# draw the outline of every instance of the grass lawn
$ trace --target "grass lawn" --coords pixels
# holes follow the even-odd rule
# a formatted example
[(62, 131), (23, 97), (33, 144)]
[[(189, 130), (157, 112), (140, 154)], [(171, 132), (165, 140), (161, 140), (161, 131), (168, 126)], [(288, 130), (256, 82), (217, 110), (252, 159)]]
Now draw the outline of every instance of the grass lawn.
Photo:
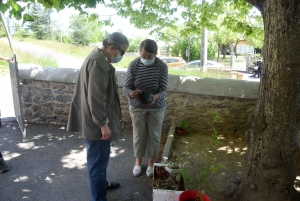
[[(97, 46), (77, 46), (70, 44), (61, 43), (57, 41), (47, 40), (39, 40), (31, 38), (20, 38), (14, 37), (13, 40), (19, 42), (27, 43), (41, 47), (62, 54), (78, 58), (84, 58)], [(27, 52), (23, 52), (16, 49), (17, 58), (19, 63), (33, 63), (42, 66), (49, 66), (58, 67), (56, 60), (48, 56), (38, 57)], [(200, 71), (193, 71), (177, 70), (169, 69), (169, 74), (171, 74), (187, 76), (208, 77), (220, 79), (230, 79), (232, 76), (230, 72), (218, 70), (208, 70), (206, 74)], [(132, 55), (125, 55), (121, 62), (114, 64), (114, 66), (123, 68), (127, 68), (132, 60), (133, 60), (138, 56)], [(9, 45), (1, 41), (0, 42), (0, 55), (7, 57), (11, 57), (11, 51)], [(0, 74), (5, 74), (9, 73), (8, 64), (5, 62), (0, 62)], [(226, 58), (220, 61), (220, 62), (224, 64), (225, 68), (229, 69), (230, 58), (226, 57)], [(243, 60), (237, 60), (234, 65), (245, 65)]]

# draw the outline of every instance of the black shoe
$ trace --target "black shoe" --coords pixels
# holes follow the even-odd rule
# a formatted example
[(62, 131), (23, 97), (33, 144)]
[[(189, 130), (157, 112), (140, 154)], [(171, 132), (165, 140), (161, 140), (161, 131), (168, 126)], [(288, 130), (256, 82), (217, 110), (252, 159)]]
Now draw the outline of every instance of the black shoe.
[(108, 189), (114, 189), (120, 187), (120, 183), (114, 182), (110, 182), (110, 185), (105, 188)]
[(0, 172), (5, 172), (9, 171), (9, 168), (5, 163), (4, 159), (1, 157), (0, 158)]

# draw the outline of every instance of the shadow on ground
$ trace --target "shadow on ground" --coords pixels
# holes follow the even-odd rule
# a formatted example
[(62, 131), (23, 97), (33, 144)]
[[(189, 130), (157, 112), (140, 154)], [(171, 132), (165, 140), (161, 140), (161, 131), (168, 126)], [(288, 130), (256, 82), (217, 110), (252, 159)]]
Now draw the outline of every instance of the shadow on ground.
[[(54, 200), (57, 201), (64, 200), (89, 201), (89, 186), (88, 181), (85, 155), (86, 155), (84, 144), (82, 138), (76, 133), (70, 133), (62, 129), (55, 127), (43, 125), (27, 125), (27, 140), (23, 141), (22, 134), (14, 118), (2, 118), (2, 127), (0, 127), (0, 149), (7, 164), (11, 168), (9, 172), (4, 173), (0, 173), (0, 200), (7, 201), (25, 200), (38, 201)], [(145, 173), (146, 167), (146, 161), (143, 161), (143, 174), (139, 177), (132, 176), (132, 169), (134, 164), (134, 160), (132, 146), (132, 133), (124, 133), (125, 140), (114, 141), (114, 146), (111, 151), (111, 157), (107, 173), (107, 178), (111, 181), (117, 181), (121, 183), (121, 188), (108, 191), (108, 201), (148, 201), (152, 200), (152, 179), (146, 177)]]

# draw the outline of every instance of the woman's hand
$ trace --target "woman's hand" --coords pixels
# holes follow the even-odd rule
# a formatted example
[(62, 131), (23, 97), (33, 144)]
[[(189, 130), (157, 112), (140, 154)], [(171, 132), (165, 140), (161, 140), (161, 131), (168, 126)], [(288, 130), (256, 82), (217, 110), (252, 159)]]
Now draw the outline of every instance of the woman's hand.
[(130, 97), (133, 98), (140, 99), (139, 94), (143, 93), (142, 92), (141, 90), (135, 90), (130, 92)]
[(111, 136), (111, 131), (108, 125), (109, 124), (105, 124), (102, 128), (101, 126), (101, 132), (102, 136), (101, 140), (108, 140)]
[(152, 97), (152, 102), (145, 105), (149, 106), (151, 106), (156, 102), (154, 101), (158, 100), (158, 96), (156, 93), (155, 95), (151, 95)]

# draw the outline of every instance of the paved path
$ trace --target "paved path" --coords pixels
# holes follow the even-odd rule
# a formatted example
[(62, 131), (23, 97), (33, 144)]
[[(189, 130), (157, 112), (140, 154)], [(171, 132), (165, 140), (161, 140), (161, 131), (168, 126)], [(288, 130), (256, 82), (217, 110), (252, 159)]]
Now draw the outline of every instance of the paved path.
[[(0, 77), (0, 107), (2, 114), (2, 127), (0, 127), (0, 150), (11, 170), (5, 173), (0, 173), (0, 201), (17, 201), (21, 200), (40, 201), (89, 201), (89, 186), (88, 181), (85, 154), (86, 156), (83, 140), (75, 133), (66, 132), (64, 128), (59, 128), (47, 125), (27, 125), (27, 139), (24, 143), (22, 134), (15, 119), (13, 101), (11, 93), (10, 79), (9, 75)], [(109, 181), (117, 181), (121, 183), (121, 187), (117, 189), (109, 191), (107, 196), (109, 201), (152, 201), (152, 179), (146, 177), (145, 173), (146, 169), (146, 160), (143, 161), (143, 174), (139, 177), (132, 176), (132, 170), (135, 160), (133, 156), (132, 143), (132, 133), (125, 132), (125, 140), (115, 141), (111, 151), (111, 157), (107, 173)]]
[[(85, 160), (86, 153), (83, 141), (76, 133), (70, 133), (60, 128), (44, 125), (27, 125), (27, 141), (23, 142), (22, 135), (14, 118), (2, 118), (3, 125), (0, 128), (0, 149), (5, 159), (11, 170), (5, 173), (0, 173), (0, 201), (18, 201), (22, 200), (39, 201), (89, 201), (89, 187), (87, 175), (86, 158)], [(111, 156), (107, 173), (109, 181), (117, 181), (121, 183), (121, 188), (108, 191), (108, 201), (152, 201), (152, 179), (145, 176), (146, 166), (146, 161), (143, 161), (143, 174), (139, 177), (133, 177), (132, 172), (134, 161), (132, 146), (132, 133), (125, 131), (125, 140), (115, 141), (111, 151)]]
[[(57, 63), (60, 68), (80, 68), (82, 63), (83, 63), (84, 59), (77, 58), (68, 56), (58, 53), (54, 52), (50, 50), (46, 49), (27, 43), (13, 40), (12, 43), (12, 45), (15, 50), (17, 49), (24, 52), (28, 52), (35, 55), (39, 57), (46, 56), (54, 59)], [(8, 43), (8, 42), (7, 38), (1, 38), (0, 40), (4, 42)]]

